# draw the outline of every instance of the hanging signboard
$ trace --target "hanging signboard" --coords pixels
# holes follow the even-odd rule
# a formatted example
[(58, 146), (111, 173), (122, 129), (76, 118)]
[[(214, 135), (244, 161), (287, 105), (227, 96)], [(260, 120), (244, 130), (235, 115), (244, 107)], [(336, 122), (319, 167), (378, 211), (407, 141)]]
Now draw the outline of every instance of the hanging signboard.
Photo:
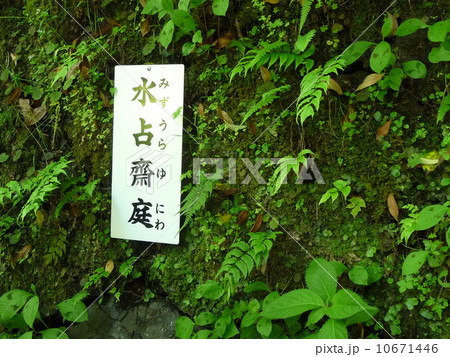
[(111, 231), (111, 237), (134, 240), (172, 244), (178, 244), (179, 240), (180, 217), (179, 212), (180, 206), (181, 184), (182, 126), (184, 82), (184, 65), (128, 65), (115, 67), (115, 82), (113, 140)]

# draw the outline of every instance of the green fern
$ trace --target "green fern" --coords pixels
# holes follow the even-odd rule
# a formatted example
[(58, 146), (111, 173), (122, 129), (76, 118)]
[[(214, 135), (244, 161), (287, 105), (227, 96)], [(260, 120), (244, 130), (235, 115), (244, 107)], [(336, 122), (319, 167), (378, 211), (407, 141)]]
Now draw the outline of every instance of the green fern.
[(299, 29), (299, 34), (300, 34), (306, 21), (308, 15), (311, 9), (311, 8), (313, 1), (314, 0), (305, 0), (303, 4), (301, 10), (301, 15)]
[(242, 74), (247, 75), (248, 71), (262, 66), (268, 64), (268, 68), (277, 62), (279, 62), (279, 67), (286, 69), (293, 64), (296, 69), (300, 64), (304, 63), (308, 66), (312, 66), (312, 60), (307, 60), (314, 52), (314, 47), (312, 47), (307, 51), (301, 54), (292, 53), (288, 44), (282, 41), (278, 41), (273, 43), (262, 42), (260, 49), (249, 50), (243, 58), (242, 57), (236, 66), (230, 73), (230, 82), (236, 74)]
[(180, 229), (181, 231), (190, 221), (194, 213), (205, 206), (207, 198), (209, 197), (212, 192), (214, 184), (214, 181), (203, 177), (198, 184), (193, 186), (187, 195), (182, 202), (180, 210), (180, 214), (185, 216), (185, 221), (183, 225)]
[(265, 106), (271, 103), (280, 96), (276, 94), (280, 92), (285, 92), (289, 90), (291, 86), (289, 85), (285, 85), (280, 87), (274, 88), (262, 94), (260, 101), (250, 108), (244, 116), (243, 121), (242, 119), (241, 125), (252, 115), (256, 112), (258, 111)]
[(235, 292), (240, 281), (247, 278), (255, 267), (256, 268), (261, 266), (263, 262), (267, 262), (272, 246), (277, 234), (281, 234), (281, 232), (258, 232), (256, 233), (248, 233), (250, 237), (249, 242), (239, 241), (231, 245), (231, 249), (226, 255), (221, 267), (216, 276), (216, 278), (223, 274), (222, 285), (226, 292), (227, 300)]
[(326, 92), (331, 73), (337, 74), (338, 70), (342, 70), (346, 63), (340, 59), (333, 59), (326, 63), (324, 71), (320, 67), (308, 73), (302, 80), (300, 87), (300, 94), (297, 100), (297, 123), (300, 118), (300, 122), (302, 125), (308, 117), (313, 117), (318, 110), (324, 92)]
[(443, 120), (446, 114), (450, 109), (450, 95), (446, 95), (442, 100), (442, 101), (438, 110), (437, 121), (436, 119), (437, 123), (438, 123)]

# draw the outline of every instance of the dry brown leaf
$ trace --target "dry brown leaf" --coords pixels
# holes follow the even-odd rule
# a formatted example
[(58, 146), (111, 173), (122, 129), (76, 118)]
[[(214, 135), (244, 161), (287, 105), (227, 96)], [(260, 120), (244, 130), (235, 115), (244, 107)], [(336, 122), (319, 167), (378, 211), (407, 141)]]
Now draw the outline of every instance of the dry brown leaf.
[(240, 22), (236, 19), (235, 20), (235, 25), (236, 31), (238, 38), (242, 38), (244, 37), (242, 33)]
[(102, 91), (100, 91), (100, 97), (102, 101), (102, 106), (106, 108), (106, 107), (110, 107), (111, 105), (109, 100), (109, 96)]
[(234, 124), (234, 123), (230, 116), (224, 111), (219, 108), (218, 107), (217, 112), (219, 117), (226, 123), (230, 124)]
[(141, 24), (141, 29), (140, 29), (142, 37), (143, 37), (150, 32), (150, 21), (147, 17)]
[(39, 226), (41, 226), (44, 221), (45, 218), (43, 212), (40, 210), (38, 210), (35, 212), (36, 220)]
[(262, 219), (263, 217), (261, 213), (259, 213), (251, 230), (251, 232), (256, 233), (259, 229), (262, 223)]
[(46, 108), (45, 106), (41, 106), (32, 110), (29, 99), (19, 99), (19, 105), (21, 109), (22, 113), (23, 116), (25, 120), (25, 125), (30, 126), (38, 122), (46, 113)]
[(266, 67), (262, 66), (260, 68), (261, 76), (263, 80), (263, 82), (268, 82), (271, 78), (271, 73)]
[(225, 196), (229, 196), (235, 193), (238, 190), (235, 188), (230, 188), (226, 189), (220, 192), (221, 195), (227, 197)]
[(13, 259), (13, 261), (14, 263), (18, 261), (27, 257), (31, 249), (31, 245), (26, 245), (17, 253)]
[(380, 74), (374, 73), (365, 77), (365, 78), (361, 84), (359, 85), (355, 91), (355, 92), (366, 88), (378, 82), (384, 75), (385, 74)]
[(140, 0), (140, 2), (141, 6), (145, 8), (145, 7), (147, 3), (147, 1), (145, 0)]
[(253, 135), (255, 135), (256, 131), (256, 128), (254, 123), (250, 120), (249, 121), (249, 126)]
[(394, 195), (391, 193), (390, 193), (387, 200), (388, 208), (390, 213), (395, 220), (398, 221), (399, 210)]
[(107, 18), (108, 23), (114, 26), (121, 27), (121, 24), (115, 20), (110, 18)]
[(108, 260), (105, 266), (105, 272), (111, 273), (113, 271), (114, 267), (114, 262), (112, 260)]
[(343, 95), (342, 89), (341, 88), (338, 82), (337, 83), (334, 79), (330, 78), (328, 84), (328, 89), (334, 90), (336, 92), (340, 95)]
[(201, 102), (200, 104), (199, 102), (198, 107), (198, 112), (200, 116), (205, 117), (204, 108), (204, 107)]
[(12, 104), (20, 95), (22, 92), (22, 91), (19, 87), (15, 87), (14, 89), (9, 96), (7, 100), (8, 105), (9, 104)]
[(219, 49), (227, 47), (230, 44), (231, 40), (230, 38), (225, 37), (221, 37), (214, 41), (212, 45), (216, 48)]
[(274, 4), (278, 4), (279, 2), (279, 0), (265, 0), (266, 3)]
[(396, 33), (398, 26), (398, 22), (395, 16), (388, 12), (386, 12), (388, 16), (392, 23), (392, 28), (390, 34), (386, 37), (391, 37)]
[(379, 127), (377, 131), (376, 138), (377, 140), (381, 140), (381, 138), (385, 136), (389, 133), (392, 120), (388, 120), (383, 126)]
[(15, 65), (16, 67), (17, 65), (17, 61), (19, 57), (19, 56), (13, 53), (10, 53), (10, 56)]
[(240, 212), (237, 217), (236, 222), (238, 225), (242, 225), (246, 220), (248, 215), (248, 211), (244, 210)]
[(85, 78), (89, 77), (89, 75), (88, 71), (90, 67), (90, 65), (89, 61), (85, 55), (83, 58), (83, 60), (80, 65), (81, 72), (84, 78), (85, 76)]
[(79, 69), (80, 63), (82, 62), (78, 61), (72, 65), (67, 72), (65, 78), (67, 80), (71, 78), (71, 77), (75, 75), (75, 71), (76, 73)]

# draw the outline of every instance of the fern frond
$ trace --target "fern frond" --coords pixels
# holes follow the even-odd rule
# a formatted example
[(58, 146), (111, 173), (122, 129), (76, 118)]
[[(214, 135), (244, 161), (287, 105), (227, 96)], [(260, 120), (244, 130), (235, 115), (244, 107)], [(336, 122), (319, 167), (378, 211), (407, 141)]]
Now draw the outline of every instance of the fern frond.
[(311, 8), (313, 1), (314, 0), (305, 0), (302, 6), (301, 11), (301, 15), (299, 29), (299, 35), (306, 21), (308, 15), (311, 9)]
[(189, 223), (192, 218), (193, 214), (200, 209), (204, 207), (208, 198), (212, 192), (214, 184), (214, 181), (203, 177), (198, 184), (193, 187), (185, 198), (182, 202), (180, 210), (180, 214), (185, 216), (185, 221), (183, 225), (180, 229), (180, 231)]
[(276, 99), (280, 97), (276, 93), (288, 91), (290, 89), (290, 85), (285, 85), (280, 87), (274, 88), (264, 93), (263, 94), (259, 102), (255, 104), (252, 108), (250, 108), (244, 116), (243, 121), (242, 119), (241, 125), (252, 115), (263, 107), (271, 103)]
[(446, 114), (450, 109), (450, 96), (448, 93), (442, 100), (439, 108), (438, 111), (437, 120), (436, 118), (437, 123), (438, 123), (443, 120)]
[(312, 55), (314, 51), (314, 47), (302, 54), (292, 53), (288, 44), (282, 41), (278, 41), (273, 43), (262, 42), (262, 48), (258, 49), (249, 50), (243, 58), (242, 57), (236, 66), (230, 73), (230, 80), (231, 82), (235, 75), (244, 73), (244, 76), (247, 75), (248, 71), (260, 67), (269, 63), (268, 68), (277, 62), (279, 62), (280, 68), (288, 69), (286, 68), (295, 63), (295, 68), (305, 61), (305, 59)]

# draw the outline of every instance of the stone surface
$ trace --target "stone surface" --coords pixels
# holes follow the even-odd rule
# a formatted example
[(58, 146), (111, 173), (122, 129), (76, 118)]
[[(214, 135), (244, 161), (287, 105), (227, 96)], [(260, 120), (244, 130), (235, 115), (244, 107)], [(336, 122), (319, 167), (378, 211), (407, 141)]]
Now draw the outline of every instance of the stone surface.
[(88, 321), (72, 326), (67, 332), (70, 338), (100, 339), (105, 338), (117, 339), (126, 338), (143, 338), (148, 339), (171, 338), (175, 338), (175, 322), (179, 315), (179, 313), (177, 309), (165, 301), (157, 300), (126, 308), (115, 302), (113, 298), (109, 298), (100, 305), (97, 305), (89, 309), (88, 313), (89, 317)]

